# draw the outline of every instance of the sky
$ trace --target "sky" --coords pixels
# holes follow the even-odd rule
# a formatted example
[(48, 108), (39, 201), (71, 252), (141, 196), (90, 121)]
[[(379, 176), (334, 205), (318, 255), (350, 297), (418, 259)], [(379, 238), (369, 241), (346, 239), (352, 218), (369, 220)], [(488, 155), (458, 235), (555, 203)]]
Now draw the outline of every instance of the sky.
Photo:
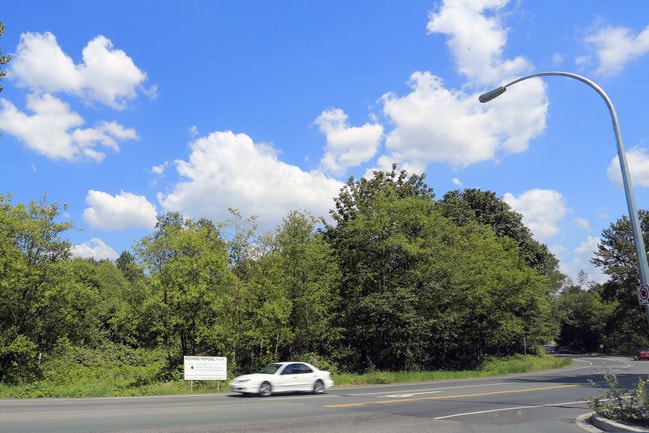
[(255, 216), (259, 235), (276, 229), (292, 209), (327, 217), (341, 188), (350, 177), (371, 176), (372, 170), (390, 170), (393, 163), (411, 173), (423, 174), (439, 200), (449, 191), (475, 188), (493, 192), (520, 213), (536, 239), (547, 245), (560, 261), (560, 270), (575, 280), (581, 270), (600, 283), (606, 278), (589, 263), (603, 230), (627, 213), (611, 116), (602, 97), (586, 84), (565, 76), (523, 80), (491, 103), (478, 103), (479, 94), (529, 74), (548, 71), (572, 72), (596, 82), (612, 100), (618, 116), (638, 208), (649, 210), (649, 1), (612, 2), (607, 0), (536, 1), (528, 0), (238, 0), (149, 0), (75, 1), (23, 0), (4, 3), (0, 8), (2, 54), (11, 56), (0, 94), (0, 193), (13, 195), (14, 204), (41, 200), (62, 205), (62, 220), (73, 222), (75, 229), (65, 233), (76, 256), (113, 260), (153, 230), (159, 215), (175, 210), (192, 219), (207, 218), (218, 223), (234, 219), (228, 209), (237, 209), (243, 220)]

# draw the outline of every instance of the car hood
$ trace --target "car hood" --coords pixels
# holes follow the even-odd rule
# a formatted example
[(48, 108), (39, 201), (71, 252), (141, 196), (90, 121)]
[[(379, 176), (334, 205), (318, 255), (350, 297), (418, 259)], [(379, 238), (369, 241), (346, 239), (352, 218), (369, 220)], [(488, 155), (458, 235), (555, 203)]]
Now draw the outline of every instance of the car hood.
[(236, 382), (251, 381), (258, 381), (271, 378), (274, 376), (269, 374), (256, 373), (252, 373), (254, 374), (250, 374), (238, 376), (231, 380), (231, 382), (238, 383)]

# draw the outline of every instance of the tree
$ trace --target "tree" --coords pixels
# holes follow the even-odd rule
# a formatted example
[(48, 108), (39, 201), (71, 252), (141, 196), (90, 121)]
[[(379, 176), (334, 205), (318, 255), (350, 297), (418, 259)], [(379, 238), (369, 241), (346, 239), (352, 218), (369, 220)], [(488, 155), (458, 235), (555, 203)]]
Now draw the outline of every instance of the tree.
[(218, 332), (223, 325), (225, 319), (221, 305), (223, 289), (227, 278), (227, 251), (225, 242), (221, 239), (219, 230), (210, 221), (201, 219), (197, 222), (183, 217), (178, 212), (172, 212), (158, 218), (154, 235), (144, 237), (136, 246), (137, 255), (149, 272), (155, 302), (151, 306), (151, 310), (156, 312), (158, 328), (168, 355), (169, 367), (174, 368), (180, 364), (183, 355), (190, 355), (223, 353), (226, 345), (215, 336), (222, 336), (225, 332)]
[(434, 193), (424, 182), (423, 176), (410, 176), (404, 171), (397, 174), (395, 165), (391, 172), (374, 172), (374, 178), (355, 181), (351, 178), (335, 200), (335, 209), (330, 212), (337, 226), (326, 225), (326, 235), (342, 273), (340, 293), (339, 325), (345, 332), (342, 348), (337, 355), (345, 369), (377, 368), (393, 370), (415, 368), (425, 350), (429, 331), (425, 316), (419, 314), (417, 290), (423, 286), (428, 259), (425, 230), (433, 226), (427, 219), (437, 217), (433, 202)]
[(271, 280), (284, 290), (286, 299), (291, 308), (287, 323), (292, 335), (285, 354), (287, 360), (309, 353), (325, 353), (325, 348), (329, 349), (337, 339), (337, 331), (332, 325), (332, 311), (338, 301), (337, 288), (339, 277), (336, 265), (331, 254), (331, 250), (321, 234), (316, 232), (317, 218), (304, 212), (292, 211), (284, 219), (275, 238), (277, 249), (274, 253), (273, 265), (275, 268)]
[[(6, 55), (2, 56), (2, 51), (0, 48), (0, 82), (3, 80), (6, 75), (6, 71), (2, 70), (1, 68), (10, 61), (11, 57)], [(0, 37), (2, 36), (4, 32), (5, 26), (1, 21), (0, 23)], [(4, 90), (3, 89), (2, 85), (0, 85), (0, 91)]]
[(600, 344), (604, 344), (608, 351), (608, 343), (606, 333), (607, 324), (611, 316), (617, 307), (617, 301), (605, 302), (601, 296), (601, 285), (594, 284), (585, 289), (578, 285), (570, 285), (564, 288), (560, 294), (557, 301), (556, 314), (560, 321), (560, 332), (558, 341), (560, 345), (569, 347), (573, 350), (585, 352), (595, 352), (599, 351)]
[[(623, 216), (604, 230), (594, 256), (591, 261), (594, 265), (598, 266), (609, 279), (602, 286), (601, 296), (603, 301), (617, 304), (609, 319), (606, 326), (606, 334), (611, 346), (622, 352), (630, 353), (641, 347), (649, 346), (649, 328), (645, 311), (639, 304), (636, 291), (640, 281), (637, 256), (630, 222), (628, 216)], [(646, 245), (648, 240), (649, 216), (646, 210), (639, 210), (639, 216), (644, 240)]]
[(345, 330), (343, 348), (348, 352), (339, 354), (345, 368), (354, 369), (376, 368), (393, 370), (443, 368), (477, 368), (489, 355), (506, 355), (515, 353), (524, 337), (539, 344), (553, 337), (550, 296), (554, 291), (553, 281), (526, 263), (515, 240), (507, 236), (498, 236), (490, 225), (478, 222), (472, 209), (456, 205), (455, 219), (444, 216), (441, 211), (452, 209), (436, 204), (432, 189), (425, 184), (423, 176), (396, 173), (396, 165), (390, 173), (375, 172), (372, 179), (350, 180), (335, 201), (336, 209), (331, 212), (337, 226), (326, 226), (326, 233), (342, 273), (341, 286), (340, 326)]
[(521, 255), (528, 265), (554, 280), (558, 291), (561, 282), (565, 277), (558, 272), (558, 261), (545, 245), (535, 240), (530, 230), (523, 224), (522, 215), (512, 210), (508, 204), (497, 197), (494, 192), (484, 191), (477, 189), (467, 189), (463, 191), (452, 191), (445, 194), (443, 200), (438, 202), (445, 216), (452, 219), (457, 225), (463, 225), (470, 221), (474, 221), (489, 226), (500, 237), (508, 237), (515, 241), (520, 251)]
[(61, 238), (61, 234), (72, 227), (71, 223), (57, 221), (60, 206), (56, 203), (47, 204), (44, 196), (40, 201), (13, 205), (11, 196), (0, 196), (0, 262), (0, 349), (0, 381), (17, 381), (37, 374), (39, 357), (55, 348), (61, 338), (71, 338), (74, 330), (68, 318), (75, 313), (75, 308), (82, 307), (75, 302), (84, 301), (77, 296), (75, 284), (66, 265), (69, 254), (70, 244)]

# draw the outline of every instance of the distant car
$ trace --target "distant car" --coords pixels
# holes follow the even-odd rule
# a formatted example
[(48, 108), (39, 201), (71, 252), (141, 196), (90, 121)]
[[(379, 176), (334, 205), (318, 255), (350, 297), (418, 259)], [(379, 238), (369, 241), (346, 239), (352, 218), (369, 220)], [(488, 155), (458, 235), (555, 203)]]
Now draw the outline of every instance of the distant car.
[(316, 394), (321, 394), (334, 385), (330, 372), (321, 370), (308, 363), (300, 362), (280, 362), (267, 365), (256, 373), (236, 377), (230, 381), (229, 386), (232, 392), (247, 394), (257, 394), (263, 397), (267, 397), (274, 393), (303, 392), (310, 392)]
[(634, 358), (633, 359), (637, 361), (640, 360), (649, 360), (649, 350), (638, 350), (634, 356)]
[(566, 354), (570, 352), (570, 350), (568, 346), (560, 346), (557, 351), (558, 353), (562, 354)]

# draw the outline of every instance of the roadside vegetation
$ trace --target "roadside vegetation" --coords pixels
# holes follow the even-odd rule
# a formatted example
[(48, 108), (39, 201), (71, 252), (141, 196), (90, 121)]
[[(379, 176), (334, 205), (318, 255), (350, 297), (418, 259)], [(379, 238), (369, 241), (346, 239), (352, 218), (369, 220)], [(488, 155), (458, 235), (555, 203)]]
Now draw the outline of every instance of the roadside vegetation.
[(592, 382), (590, 383), (601, 391), (599, 395), (587, 399), (589, 407), (597, 414), (601, 416), (624, 424), (642, 427), (649, 427), (649, 378), (645, 380), (639, 379), (636, 386), (632, 388), (627, 388), (620, 385), (618, 378), (612, 370), (606, 368), (601, 372), (603, 380), (603, 384)]
[[(164, 369), (164, 353), (144, 352), (101, 352), (113, 355), (99, 358), (92, 352), (88, 351), (71, 350), (66, 357), (58, 358), (44, 364), (44, 378), (29, 384), (12, 386), (0, 384), (0, 398), (104, 397), (127, 396), (145, 396), (204, 393), (228, 392), (227, 382), (199, 381), (190, 384), (182, 379), (182, 371), (178, 371), (173, 377), (161, 381), (160, 374)], [(568, 358), (557, 358), (545, 355), (541, 356), (521, 355), (505, 359), (497, 359), (487, 362), (480, 370), (466, 371), (399, 372), (389, 372), (375, 371), (364, 374), (334, 373), (335, 387), (356, 385), (387, 384), (457, 379), (494, 376), (564, 367), (572, 361)]]
[(14, 203), (10, 194), (0, 198), (0, 385), (27, 395), (133, 395), (185, 391), (179, 379), (184, 356), (224, 356), (232, 375), (254, 371), (266, 363), (282, 360), (305, 360), (343, 377), (365, 377), (369, 381), (393, 381), (386, 372), (489, 371), (488, 364), (523, 353), (533, 354), (552, 341), (579, 351), (629, 353), (649, 342), (643, 310), (633, 305), (635, 275), (633, 248), (623, 219), (603, 234), (597, 261), (611, 277), (610, 283), (589, 286), (586, 280), (573, 284), (558, 272), (558, 262), (545, 245), (535, 241), (519, 215), (493, 193), (477, 190), (452, 191), (439, 200), (421, 175), (397, 172), (395, 164), (391, 172), (375, 172), (373, 178), (351, 179), (341, 190), (327, 221), (303, 211), (290, 211), (274, 232), (258, 234), (254, 217), (244, 218), (233, 208), (229, 221), (193, 220), (173, 211), (160, 216), (153, 232), (134, 242), (132, 251), (124, 251), (115, 261), (74, 258), (64, 234), (75, 226), (64, 218), (65, 205), (46, 202)]

